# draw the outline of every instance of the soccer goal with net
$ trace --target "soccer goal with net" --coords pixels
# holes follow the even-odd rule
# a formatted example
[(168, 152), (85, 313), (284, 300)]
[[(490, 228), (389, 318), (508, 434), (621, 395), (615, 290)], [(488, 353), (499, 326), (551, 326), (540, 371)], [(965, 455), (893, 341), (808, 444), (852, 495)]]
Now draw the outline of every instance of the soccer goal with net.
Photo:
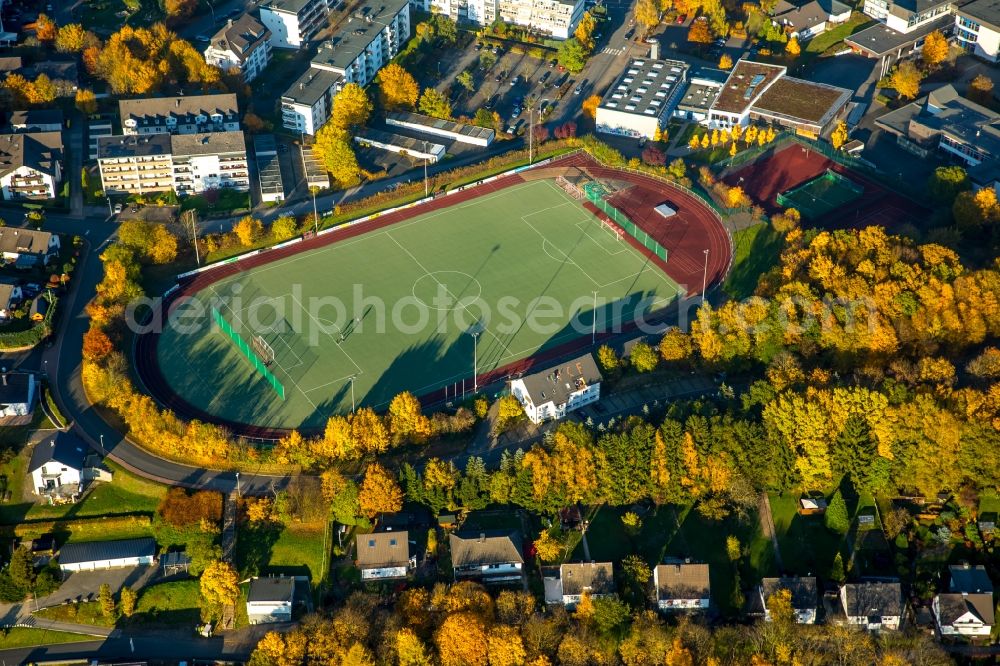
[(562, 176), (558, 176), (556, 179), (556, 183), (573, 198), (579, 200), (583, 200), (585, 195), (581, 189)]
[(259, 357), (266, 367), (270, 367), (274, 363), (275, 357), (274, 349), (266, 342), (262, 336), (256, 335), (251, 340), (251, 347), (255, 354)]

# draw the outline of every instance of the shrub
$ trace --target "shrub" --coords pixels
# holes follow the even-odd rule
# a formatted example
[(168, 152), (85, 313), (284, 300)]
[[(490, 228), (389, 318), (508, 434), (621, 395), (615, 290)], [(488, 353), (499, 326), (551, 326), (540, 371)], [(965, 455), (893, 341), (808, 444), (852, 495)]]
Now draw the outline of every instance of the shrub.
[(157, 510), (161, 518), (168, 523), (175, 526), (181, 526), (200, 523), (203, 519), (216, 524), (221, 520), (222, 512), (222, 497), (220, 493), (212, 491), (201, 491), (190, 493), (182, 488), (174, 487), (169, 489)]
[(832, 531), (840, 533), (846, 533), (850, 526), (850, 520), (848, 515), (847, 506), (840, 490), (838, 489), (833, 496), (824, 515), (824, 523), (826, 527)]

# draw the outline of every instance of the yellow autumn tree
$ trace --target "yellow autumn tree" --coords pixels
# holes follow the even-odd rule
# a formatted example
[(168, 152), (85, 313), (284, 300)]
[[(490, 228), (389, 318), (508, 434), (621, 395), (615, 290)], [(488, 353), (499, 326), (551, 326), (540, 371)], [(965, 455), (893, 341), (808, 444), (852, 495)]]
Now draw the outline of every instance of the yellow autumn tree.
[(358, 503), (362, 513), (370, 518), (374, 518), (381, 513), (396, 513), (402, 509), (403, 493), (395, 479), (380, 463), (372, 463), (367, 469), (358, 493)]
[(487, 639), (489, 654), (489, 666), (523, 666), (527, 656), (523, 640), (517, 627), (502, 625), (496, 625), (489, 631)]
[(449, 615), (441, 624), (434, 636), (434, 641), (437, 648), (441, 666), (486, 666), (489, 662), (489, 649), (485, 623), (478, 614), (471, 612), (457, 612)]
[(415, 78), (405, 69), (397, 63), (391, 63), (379, 71), (376, 80), (379, 86), (380, 98), (383, 106), (388, 110), (408, 109), (412, 110), (415, 106), (419, 97), (419, 87)]
[(601, 101), (601, 97), (597, 95), (592, 95), (585, 100), (582, 105), (582, 110), (584, 115), (592, 119), (596, 119), (596, 111)]
[(947, 39), (940, 30), (934, 30), (925, 37), (924, 43), (921, 49), (921, 58), (928, 67), (935, 68), (948, 58), (950, 47)]
[(388, 411), (388, 420), (390, 432), (394, 443), (411, 442), (420, 442), (429, 437), (432, 431), (430, 419), (422, 414), (420, 403), (414, 395), (408, 391), (399, 394), (392, 399)]
[(785, 51), (790, 57), (794, 58), (799, 56), (801, 52), (801, 48), (798, 41), (797, 37), (793, 37), (788, 40), (785, 47)]
[(838, 121), (837, 126), (831, 134), (831, 142), (835, 150), (840, 150), (848, 140), (848, 129), (846, 123), (843, 121)]
[(220, 617), (225, 607), (230, 606), (235, 606), (240, 594), (238, 573), (229, 563), (217, 560), (212, 562), (207, 566), (202, 574), (199, 585), (202, 601), (202, 618), (207, 621)]
[(233, 232), (243, 247), (249, 247), (253, 245), (260, 239), (263, 234), (263, 223), (249, 214), (240, 219), (233, 227)]

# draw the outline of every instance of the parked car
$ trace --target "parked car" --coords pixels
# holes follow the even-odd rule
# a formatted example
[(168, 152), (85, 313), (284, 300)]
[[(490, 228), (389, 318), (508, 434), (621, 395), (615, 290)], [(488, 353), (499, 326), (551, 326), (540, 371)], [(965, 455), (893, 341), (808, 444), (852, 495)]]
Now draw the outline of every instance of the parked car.
[(515, 86), (520, 82), (521, 78), (519, 75), (515, 75), (510, 81), (510, 86)]
[(632, 38), (634, 36), (636, 29), (633, 27), (627, 31), (625, 35), (625, 39), (628, 40)]
[(578, 85), (577, 85), (575, 89), (574, 90), (574, 95), (581, 95), (583, 91), (584, 84), (582, 83)]
[(114, 206), (114, 214), (117, 215), (121, 213), (123, 208), (121, 203), (116, 203)]
[(687, 18), (686, 14), (681, 14), (677, 16), (676, 20), (676, 24), (680, 25), (684, 23), (685, 22)]
[(512, 111), (511, 117), (511, 121), (513, 121), (517, 119), (520, 115), (522, 111), (523, 110), (519, 107), (514, 107)]
[(491, 110), (494, 108), (499, 100), (500, 96), (499, 94), (495, 94), (489, 98), (484, 105), (485, 109)]
[(499, 83), (502, 79), (502, 74), (498, 73), (495, 77), (495, 81)]
[(480, 51), (483, 47), (483, 44), (478, 42), (475, 45), (475, 49), (476, 51)]
[(550, 78), (551, 74), (552, 73), (547, 71), (543, 73), (539, 80), (543, 84)]
[(203, 34), (201, 34), (195, 37), (195, 41), (199, 43), (208, 43), (211, 41), (211, 37), (207, 35)]
[(491, 50), (494, 55), (497, 55), (499, 52), (499, 47), (497, 46), (493, 46)]
[(553, 59), (549, 61), (549, 68), (553, 68), (557, 66), (559, 64), (558, 63), (557, 59)]

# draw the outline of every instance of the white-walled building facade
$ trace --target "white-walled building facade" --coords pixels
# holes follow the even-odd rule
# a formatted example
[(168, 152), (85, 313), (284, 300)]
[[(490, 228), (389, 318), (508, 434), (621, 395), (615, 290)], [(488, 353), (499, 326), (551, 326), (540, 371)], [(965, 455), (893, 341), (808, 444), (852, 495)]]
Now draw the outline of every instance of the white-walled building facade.
[(268, 0), (260, 6), (260, 20), (271, 33), (271, 46), (275, 48), (300, 49), (319, 29), (323, 27), (336, 0)]
[(973, 2), (957, 7), (955, 14), (955, 36), (957, 44), (972, 54), (994, 64), (1000, 62), (1000, 2), (996, 0), (973, 0)]
[(415, 0), (414, 5), (423, 11), (446, 15), (454, 20), (486, 26), (497, 20), (529, 28), (533, 31), (557, 39), (566, 39), (571, 37), (585, 10), (585, 0)]
[(31, 199), (42, 200), (55, 198), (57, 189), (62, 180), (63, 146), (61, 132), (57, 131), (7, 134), (0, 135), (0, 188), (4, 200), (9, 201)]
[(591, 354), (587, 354), (580, 357), (540, 372), (520, 377), (511, 381), (511, 393), (522, 405), (529, 420), (536, 424), (549, 420), (560, 419), (570, 412), (599, 400), (602, 376)]
[(652, 140), (667, 122), (682, 96), (686, 81), (689, 65), (681, 61), (646, 58), (634, 58), (603, 97), (596, 113), (596, 128), (597, 132)]
[(244, 81), (248, 83), (254, 80), (264, 69), (270, 60), (271, 52), (270, 38), (272, 33), (259, 21), (249, 14), (244, 14), (235, 21), (231, 20), (214, 35), (209, 45), (204, 51), (205, 61), (227, 72), (236, 67), (242, 73)]
[(175, 134), (191, 134), (209, 132), (239, 131), (239, 113), (236, 95), (231, 93), (120, 100), (119, 107), (123, 135)]

